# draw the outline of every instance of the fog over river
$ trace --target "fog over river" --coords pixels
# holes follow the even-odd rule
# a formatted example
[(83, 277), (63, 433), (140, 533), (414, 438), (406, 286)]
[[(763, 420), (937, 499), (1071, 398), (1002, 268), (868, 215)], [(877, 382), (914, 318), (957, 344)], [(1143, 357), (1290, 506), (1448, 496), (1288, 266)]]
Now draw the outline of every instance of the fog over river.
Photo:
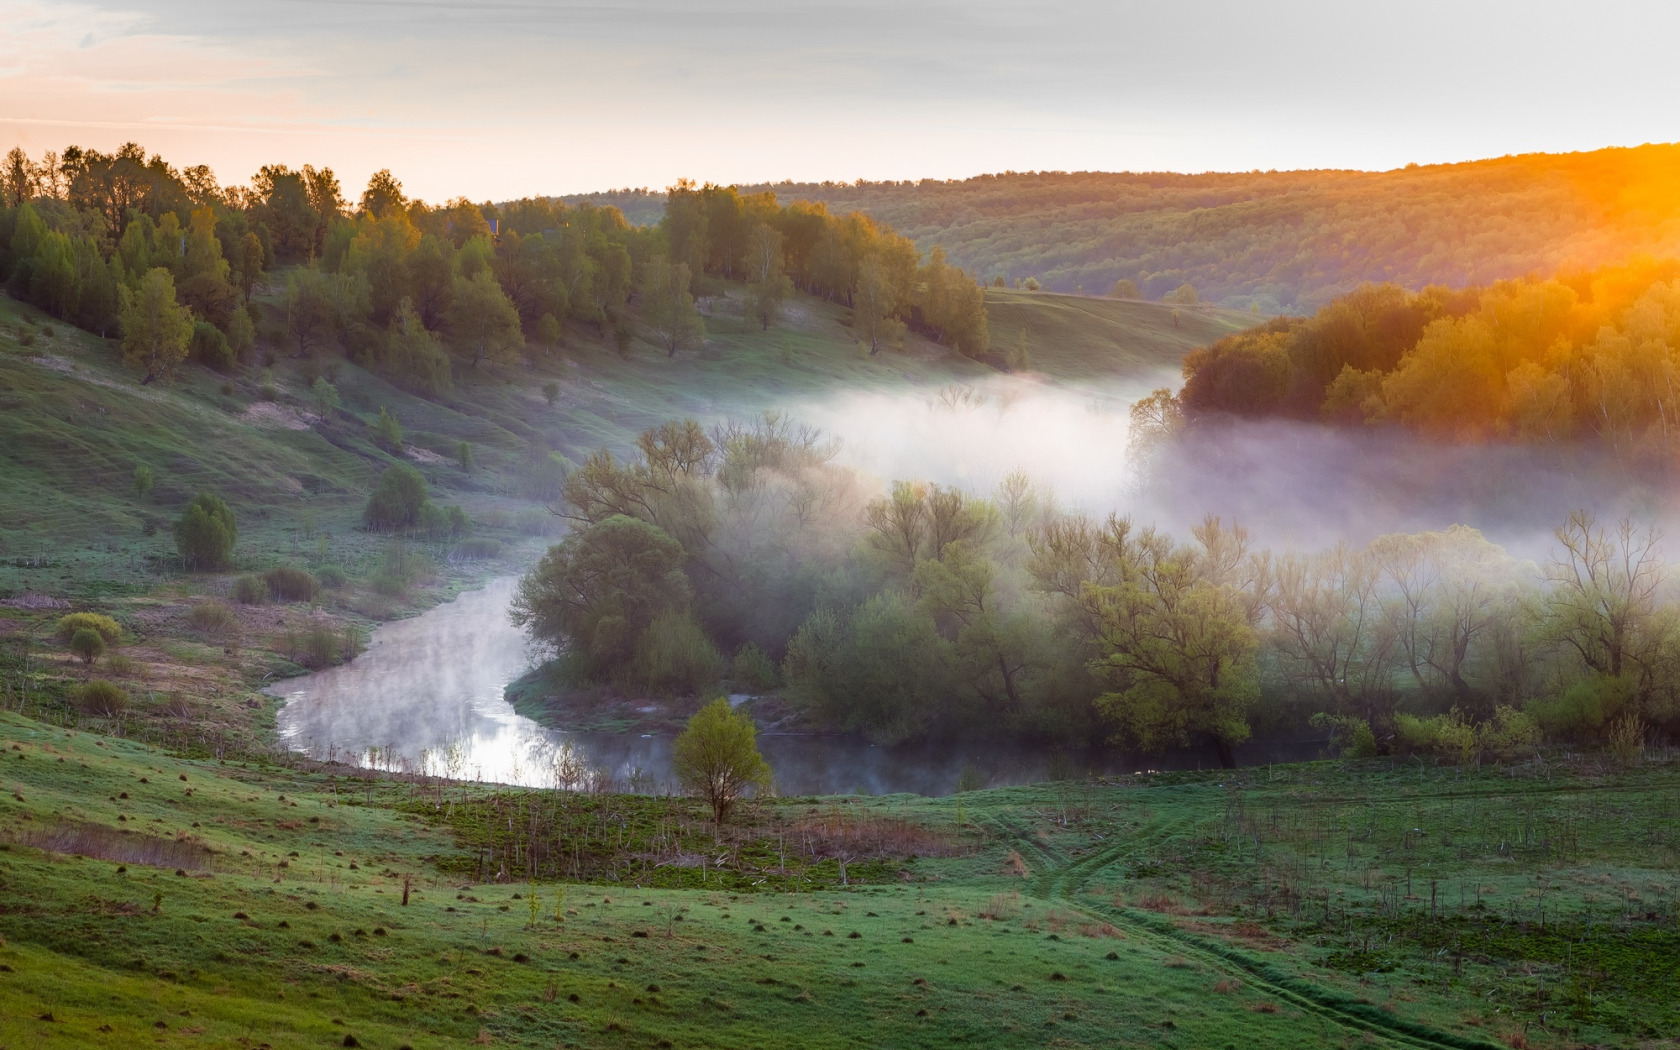
[[(504, 688), (533, 665), (525, 636), (508, 622), (507, 611), (517, 580), (505, 577), (413, 618), (383, 625), (374, 632), (368, 651), (350, 664), (278, 683), (269, 690), (286, 701), (278, 718), (281, 736), (290, 746), (321, 759), (539, 787), (555, 786), (555, 759), (567, 750), (588, 769), (607, 776), (617, 790), (672, 791), (671, 733), (572, 733), (548, 729), (518, 714), (504, 698)], [(761, 733), (760, 744), (781, 794), (914, 793), (937, 795), (953, 793), (964, 766), (971, 763), (989, 786), (1042, 781), (1051, 763), (1071, 760), (1075, 769), (1109, 772), (1217, 766), (1213, 751), (1187, 751), (1147, 759), (1108, 751), (1060, 757), (1050, 750), (1001, 742), (880, 747), (850, 736)], [(1238, 760), (1246, 763), (1316, 758), (1317, 743), (1238, 747)]]

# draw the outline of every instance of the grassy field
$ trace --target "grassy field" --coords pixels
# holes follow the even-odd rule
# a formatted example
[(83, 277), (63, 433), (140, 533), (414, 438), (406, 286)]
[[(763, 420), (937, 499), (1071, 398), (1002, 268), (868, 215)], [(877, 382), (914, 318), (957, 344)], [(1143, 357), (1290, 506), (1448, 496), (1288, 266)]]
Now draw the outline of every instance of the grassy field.
[[(1494, 770), (1318, 764), (1217, 774), (1171, 774), (987, 791), (936, 800), (902, 797), (767, 800), (716, 839), (699, 806), (686, 800), (518, 791), (460, 784), (362, 779), (343, 770), (182, 758), (138, 743), (0, 715), (0, 1046), (540, 1047), (1121, 1046), (1296, 1047), (1672, 1046), (1680, 995), (1675, 869), (1678, 770), (1667, 760), (1622, 773), (1562, 760)], [(576, 860), (584, 881), (528, 878), (529, 865)]]

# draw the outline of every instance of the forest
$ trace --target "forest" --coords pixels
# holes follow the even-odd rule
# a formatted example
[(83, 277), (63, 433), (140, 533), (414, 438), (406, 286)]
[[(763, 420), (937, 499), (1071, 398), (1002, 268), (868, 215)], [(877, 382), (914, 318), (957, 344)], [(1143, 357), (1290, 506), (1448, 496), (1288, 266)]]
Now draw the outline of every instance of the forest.
[[(566, 480), (561, 508), (573, 529), (523, 580), (515, 620), (554, 649), (569, 683), (653, 694), (780, 690), (812, 724), (892, 743), (936, 737), (1012, 736), (1081, 746), (1105, 741), (1146, 752), (1209, 744), (1225, 765), (1251, 733), (1319, 727), (1353, 755), (1429, 753), (1457, 762), (1515, 757), (1545, 740), (1586, 745), (1673, 731), (1680, 709), (1680, 602), (1655, 533), (1581, 513), (1559, 523), (1543, 563), (1523, 562), (1467, 526), (1304, 552), (1262, 550), (1240, 525), (1210, 517), (1182, 538), (1115, 514), (1103, 518), (1061, 510), (1054, 495), (1017, 471), (988, 494), (901, 479), (882, 494), (835, 461), (837, 442), (781, 416), (707, 427), (687, 419), (647, 431), (629, 462), (600, 451)], [(1159, 397), (1134, 411), (1140, 433), (1161, 425)]]
[[(951, 181), (784, 183), (754, 188), (868, 214), (926, 246), (940, 244), (954, 263), (988, 280), (1041, 284), (1050, 290), (1098, 295), (1113, 292), (1158, 300), (1189, 283), (1207, 300), (1267, 314), (1310, 311), (1366, 282), (1391, 282), (1414, 290), (1433, 284), (1462, 287), (1568, 268), (1592, 268), (1644, 254), (1670, 255), (1680, 233), (1671, 203), (1680, 184), (1680, 145), (1649, 145), (1569, 154), (1532, 154), (1375, 172), (1326, 170), (1217, 173), (1004, 172)], [(657, 215), (658, 195), (620, 191), (609, 198), (638, 215)]]
[[(654, 227), (631, 226), (614, 207), (568, 206), (541, 199), (475, 204), (461, 197), (436, 206), (409, 198), (389, 171), (377, 172), (353, 204), (330, 169), (265, 165), (246, 186), (222, 186), (203, 165), (179, 169), (130, 142), (112, 154), (72, 146), (34, 160), (15, 147), (0, 166), (0, 273), (13, 295), (97, 335), (121, 337), (124, 354), (149, 384), (187, 361), (228, 372), (262, 341), (297, 360), (341, 353), (422, 397), (446, 396), (455, 369), (534, 361), (557, 354), (570, 327), (586, 326), (627, 353), (638, 336), (674, 355), (699, 348), (705, 323), (695, 301), (711, 278), (744, 284), (752, 316), (768, 329), (795, 287), (846, 305), (857, 341), (872, 354), (900, 345), (910, 329), (975, 359), (986, 357), (990, 343), (982, 288), (935, 249), (924, 259), (912, 242), (861, 214), (831, 215), (824, 206), (683, 181), (670, 189), (663, 219)], [(252, 293), (271, 286), (282, 295), (278, 319), (265, 332)]]
[(1591, 446), (1606, 450), (1624, 463), (1666, 473), (1673, 459), (1677, 423), (1675, 384), (1680, 368), (1680, 269), (1675, 262), (1646, 260), (1546, 278), (1529, 278), (1455, 291), (1432, 286), (1414, 294), (1393, 285), (1364, 285), (1306, 318), (1280, 318), (1195, 351), (1186, 358), (1181, 402), (1184, 418), (1195, 425), (1227, 417), (1284, 417), (1349, 425), (1394, 425), (1437, 440), (1460, 442), (1504, 441), (1541, 446)]

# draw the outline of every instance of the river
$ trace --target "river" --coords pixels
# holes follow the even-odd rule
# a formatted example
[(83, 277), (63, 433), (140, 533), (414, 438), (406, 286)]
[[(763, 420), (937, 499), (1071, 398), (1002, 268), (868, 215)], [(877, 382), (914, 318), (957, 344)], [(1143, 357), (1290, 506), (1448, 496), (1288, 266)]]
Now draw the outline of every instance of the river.
[[(269, 691), (285, 701), (278, 718), (279, 734), (288, 745), (313, 757), (381, 768), (540, 787), (572, 782), (579, 767), (608, 780), (617, 790), (672, 791), (671, 734), (561, 732), (517, 714), (504, 697), (505, 688), (534, 664), (525, 636), (508, 622), (507, 611), (517, 580), (504, 577), (415, 617), (383, 625), (373, 633), (368, 650), (352, 663), (275, 684)], [(894, 747), (877, 746), (852, 736), (764, 732), (758, 740), (783, 795), (907, 792), (940, 796), (954, 791), (965, 767), (972, 767), (989, 786), (1039, 782), (1054, 763), (1101, 774), (1143, 770), (1216, 766), (1211, 748), (1146, 758), (1105, 750), (1065, 755), (1041, 747), (1003, 742), (933, 743)], [(1297, 761), (1317, 757), (1321, 742), (1268, 742), (1237, 749), (1240, 762)]]

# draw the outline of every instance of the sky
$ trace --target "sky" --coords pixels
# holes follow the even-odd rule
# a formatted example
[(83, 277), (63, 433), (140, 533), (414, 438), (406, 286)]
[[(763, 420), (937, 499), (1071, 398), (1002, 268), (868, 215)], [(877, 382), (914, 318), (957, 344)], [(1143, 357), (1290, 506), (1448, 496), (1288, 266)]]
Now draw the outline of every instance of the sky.
[(1680, 5), (1603, 0), (1593, 5), (1475, 0), (1351, 3), (1346, 0), (1137, 2), (836, 0), (461, 0), (116, 0), (82, 3), (0, 0), (0, 150), (17, 143), (33, 156), (71, 143), (108, 150), (133, 139), (179, 166), (209, 163), (223, 183), (242, 183), (264, 162), (332, 167), (352, 198), (374, 170), (389, 166), (411, 193), (433, 201), (464, 195), (476, 200), (671, 184), (678, 176), (720, 182), (950, 178), (1007, 170), (1224, 170), (1393, 167), (1539, 151), (1565, 151), (1680, 139), (1671, 43), (1680, 27)]

